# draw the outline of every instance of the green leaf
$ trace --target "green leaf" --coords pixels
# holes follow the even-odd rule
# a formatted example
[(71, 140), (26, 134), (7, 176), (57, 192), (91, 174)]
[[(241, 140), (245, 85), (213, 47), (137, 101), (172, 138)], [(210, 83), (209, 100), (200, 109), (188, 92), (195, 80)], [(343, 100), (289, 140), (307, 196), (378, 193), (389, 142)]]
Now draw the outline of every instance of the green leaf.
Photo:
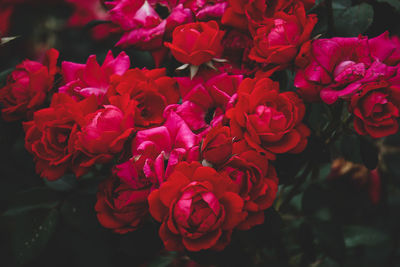
[(329, 209), (330, 204), (329, 201), (330, 201), (328, 192), (319, 184), (311, 184), (305, 191), (303, 195), (302, 202), (302, 210), (305, 215), (317, 220), (322, 221), (327, 221), (331, 219), (331, 213)]
[(38, 257), (45, 248), (48, 242), (54, 233), (59, 217), (58, 210), (54, 209), (36, 209), (24, 212), (14, 216), (9, 216), (5, 217), (7, 226), (10, 233), (11, 243), (15, 258), (17, 263), (22, 265)]
[(396, 10), (400, 11), (400, 1), (398, 0), (377, 0), (377, 1), (382, 3), (386, 3), (390, 5), (396, 9)]
[(352, 0), (336, 0), (332, 1), (332, 8), (335, 10), (344, 10), (350, 7), (351, 7), (352, 2), (350, 1)]
[(389, 236), (384, 232), (376, 228), (358, 225), (353, 225), (351, 226), (345, 226), (344, 231), (345, 241), (346, 247), (367, 246), (373, 246), (381, 244), (389, 240)]
[(334, 259), (339, 262), (343, 262), (345, 254), (345, 244), (344, 237), (341, 225), (336, 224), (329, 222), (319, 222), (313, 224), (313, 230), (318, 242), (322, 249), (326, 254)]
[(334, 16), (334, 21), (336, 30), (340, 36), (357, 36), (365, 32), (371, 24), (373, 20), (374, 12), (372, 6), (365, 3), (364, 3), (344, 9), (340, 8), (336, 8), (333, 10)]
[(176, 252), (168, 252), (164, 255), (161, 255), (155, 259), (151, 261), (148, 265), (148, 267), (164, 267), (171, 266), (176, 258), (178, 256)]
[(57, 205), (60, 198), (60, 193), (54, 191), (44, 187), (38, 187), (17, 193), (15, 197), (10, 201), (9, 207), (3, 214), (3, 216), (12, 216), (20, 214), (31, 210), (38, 209), (49, 209), (53, 208)]
[(57, 191), (69, 191), (76, 187), (77, 183), (77, 179), (76, 179), (75, 175), (71, 174), (67, 174), (61, 177), (61, 178), (54, 181), (49, 181), (45, 179), (44, 181), (47, 186)]
[(1, 72), (0, 73), (0, 87), (4, 86), (6, 83), (8, 75), (14, 70), (14, 68), (10, 68), (10, 69), (5, 70)]

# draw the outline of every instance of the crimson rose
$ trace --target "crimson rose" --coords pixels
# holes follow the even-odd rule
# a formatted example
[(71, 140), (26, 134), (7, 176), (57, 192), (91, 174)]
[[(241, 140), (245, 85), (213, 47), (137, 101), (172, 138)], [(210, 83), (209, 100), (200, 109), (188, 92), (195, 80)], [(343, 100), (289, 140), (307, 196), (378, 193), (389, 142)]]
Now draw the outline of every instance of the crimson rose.
[(254, 37), (254, 46), (250, 52), (249, 58), (260, 63), (283, 65), (289, 64), (297, 55), (302, 44), (309, 40), (312, 30), (317, 22), (317, 18), (315, 14), (306, 15), (303, 5), (297, 5), (294, 10), (293, 14), (288, 14), (284, 12), (277, 12), (273, 18), (268, 18), (263, 21), (263, 26), (258, 28)]
[(25, 118), (31, 119), (34, 111), (38, 109), (44, 102), (53, 85), (54, 76), (57, 71), (56, 63), (59, 53), (56, 49), (51, 49), (47, 52), (45, 61), (42, 63), (30, 60), (26, 60), (19, 64), (9, 77), (6, 86), (0, 89), (0, 102), (3, 106), (2, 113), (3, 119), (10, 121)]
[(71, 132), (76, 131), (78, 126), (76, 121), (81, 121), (86, 114), (93, 112), (97, 109), (97, 102), (95, 97), (88, 98), (78, 103), (66, 94), (58, 93), (53, 96), (50, 108), (42, 109), (34, 113), (34, 117), (32, 121), (27, 122), (23, 124), (25, 132), (25, 146), (28, 151), (34, 155), (34, 159), (36, 163), (36, 171), (43, 177), (49, 180), (55, 180), (61, 177), (70, 167), (73, 150), (71, 146), (72, 141), (71, 136)]
[(99, 221), (104, 227), (112, 229), (117, 233), (123, 234), (137, 229), (143, 219), (148, 213), (147, 197), (150, 192), (150, 187), (145, 180), (139, 180), (138, 177), (129, 176), (125, 176), (122, 174), (123, 178), (112, 177), (99, 184), (97, 195), (97, 201), (95, 207), (97, 213), (97, 217)]
[(161, 185), (160, 189), (153, 191), (148, 197), (150, 213), (157, 221), (162, 222), (159, 232), (161, 238), (167, 250), (181, 250), (185, 248), (191, 251), (198, 251), (204, 249), (222, 250), (230, 240), (232, 229), (236, 226), (243, 220), (246, 213), (242, 211), (243, 205), (243, 199), (238, 195), (232, 182), (227, 176), (217, 173), (213, 168), (201, 166), (197, 161), (190, 164), (182, 161), (175, 169), (166, 182)]
[(157, 126), (164, 122), (163, 112), (167, 105), (174, 104), (179, 101), (179, 95), (177, 83), (173, 78), (166, 76), (166, 70), (163, 68), (149, 70), (134, 68), (136, 69), (131, 69), (121, 76), (119, 75), (113, 75), (111, 79), (111, 85), (107, 93), (109, 95), (121, 95), (128, 94), (131, 98), (138, 102), (135, 114), (135, 125), (141, 128), (147, 128)]
[(353, 95), (350, 104), (350, 111), (355, 115), (354, 120), (354, 129), (361, 135), (369, 135), (374, 138), (378, 138), (397, 133), (399, 127), (398, 122), (400, 106), (400, 85), (392, 85), (387, 81), (379, 81), (377, 82), (372, 82), (365, 85), (360, 92)]
[(305, 149), (307, 142), (307, 138), (310, 134), (310, 130), (301, 122), (305, 112), (305, 105), (295, 92), (279, 92), (279, 84), (267, 78), (259, 77), (253, 79), (247, 78), (239, 86), (237, 97), (237, 102), (233, 108), (227, 111), (226, 115), (230, 120), (232, 135), (245, 140), (252, 147), (260, 152), (266, 153), (269, 158), (274, 159), (276, 153), (299, 153)]
[(166, 42), (163, 44), (171, 50), (173, 56), (179, 61), (185, 64), (200, 65), (220, 56), (223, 48), (221, 44), (224, 32), (219, 30), (218, 22), (212, 21), (202, 22), (190, 23), (179, 26), (174, 30), (173, 34), (172, 43)]

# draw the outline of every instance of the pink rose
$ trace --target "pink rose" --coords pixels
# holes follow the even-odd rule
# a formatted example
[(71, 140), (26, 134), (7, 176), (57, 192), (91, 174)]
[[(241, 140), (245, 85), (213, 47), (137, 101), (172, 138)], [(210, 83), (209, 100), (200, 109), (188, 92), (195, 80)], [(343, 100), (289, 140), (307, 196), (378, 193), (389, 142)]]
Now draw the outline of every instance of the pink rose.
[(73, 146), (75, 150), (73, 162), (79, 176), (85, 173), (89, 167), (96, 163), (107, 163), (118, 153), (122, 151), (124, 144), (134, 131), (134, 112), (136, 108), (136, 102), (130, 99), (128, 95), (116, 96), (110, 99), (111, 105), (105, 105), (104, 108), (97, 111), (86, 116), (82, 122), (80, 122), (81, 130), (74, 132), (74, 139)]
[(367, 37), (341, 38), (321, 39), (313, 41), (311, 45), (309, 63), (303, 68), (297, 71), (295, 79), (295, 86), (306, 101), (317, 101), (321, 99), (328, 104), (333, 104), (338, 98), (348, 99), (357, 92), (361, 90), (363, 84), (390, 76), (390, 67), (400, 63), (400, 43), (398, 38), (389, 38), (387, 32), (377, 37), (368, 40)]
[(136, 0), (114, 0), (106, 3), (110, 9), (109, 13), (112, 21), (119, 26), (124, 33), (116, 45), (124, 47), (133, 46), (146, 50), (160, 49), (164, 40), (168, 39), (171, 33), (176, 26), (192, 21), (192, 14), (189, 8), (184, 8), (182, 4), (179, 4), (174, 1)]
[(85, 64), (80, 64), (66, 61), (62, 62), (62, 72), (65, 85), (59, 88), (59, 92), (66, 93), (78, 100), (85, 98), (91, 95), (97, 96), (99, 104), (103, 103), (105, 95), (110, 85), (110, 77), (114, 74), (123, 75), (130, 65), (130, 58), (122, 51), (115, 59), (113, 56), (111, 51), (109, 51), (102, 65), (100, 66), (97, 61), (95, 55), (91, 55)]
[(211, 128), (219, 124), (224, 116), (226, 110), (229, 106), (229, 102), (231, 98), (236, 92), (238, 87), (242, 80), (242, 75), (228, 75), (227, 73), (223, 73), (211, 76), (208, 76), (208, 72), (192, 80), (186, 77), (175, 78), (178, 82), (181, 93), (183, 103), (180, 105), (171, 105), (165, 110), (167, 111), (171, 109), (175, 111), (187, 124), (193, 132), (202, 135), (206, 134)]

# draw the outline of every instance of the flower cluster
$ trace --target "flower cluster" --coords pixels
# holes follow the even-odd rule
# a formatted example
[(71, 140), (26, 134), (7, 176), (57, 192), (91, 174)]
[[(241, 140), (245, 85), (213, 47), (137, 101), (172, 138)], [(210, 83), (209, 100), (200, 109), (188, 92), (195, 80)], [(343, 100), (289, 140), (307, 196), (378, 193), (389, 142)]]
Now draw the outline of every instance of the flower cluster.
[[(243, 79), (243, 75), (233, 74), (223, 68), (219, 70), (203, 69), (192, 79), (188, 77), (167, 77), (165, 69), (146, 69), (130, 68), (130, 59), (123, 51), (115, 58), (110, 51), (101, 65), (93, 54), (84, 64), (63, 61), (60, 68), (56, 67), (58, 52), (50, 49), (46, 63), (26, 61), (11, 74), (8, 82), (1, 92), (4, 100), (3, 117), (8, 118), (24, 118), (25, 147), (34, 157), (37, 172), (46, 180), (57, 180), (68, 172), (73, 172), (78, 178), (87, 173), (97, 164), (114, 163), (111, 177), (100, 183), (95, 210), (102, 225), (118, 233), (124, 233), (138, 229), (150, 215), (156, 220), (161, 222), (160, 235), (167, 249), (185, 249), (195, 251), (203, 249), (223, 249), (228, 243), (234, 229), (248, 229), (265, 221), (263, 212), (273, 204), (278, 186), (278, 179), (272, 161), (280, 153), (298, 153), (305, 149), (309, 130), (302, 122), (306, 106), (294, 92), (280, 92), (278, 83), (264, 77)], [(46, 98), (51, 99), (49, 107), (40, 108), (37, 104)], [(53, 82), (56, 74), (62, 77), (60, 82)]]

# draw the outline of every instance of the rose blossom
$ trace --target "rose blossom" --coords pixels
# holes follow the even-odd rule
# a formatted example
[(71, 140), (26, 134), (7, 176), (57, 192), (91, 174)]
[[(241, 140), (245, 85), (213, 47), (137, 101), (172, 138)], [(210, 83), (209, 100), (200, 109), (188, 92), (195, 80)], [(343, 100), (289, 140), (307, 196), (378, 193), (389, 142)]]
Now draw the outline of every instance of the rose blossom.
[(94, 95), (98, 98), (99, 104), (103, 103), (105, 95), (110, 85), (110, 77), (114, 74), (123, 75), (130, 65), (130, 58), (122, 51), (115, 59), (113, 56), (111, 51), (109, 51), (102, 65), (100, 66), (97, 61), (95, 55), (91, 55), (85, 64), (79, 64), (66, 61), (62, 62), (62, 73), (65, 85), (59, 88), (59, 92), (65, 93), (70, 95), (75, 99), (80, 100), (92, 95)]
[(269, 164), (267, 157), (248, 147), (243, 150), (243, 145), (239, 142), (234, 144), (233, 154), (231, 158), (217, 169), (219, 170), (217, 171), (226, 173), (237, 186), (239, 194), (244, 201), (244, 210), (246, 210), (248, 214), (245, 220), (238, 225), (238, 229), (247, 230), (264, 222), (264, 211), (272, 205), (275, 199), (276, 194), (278, 190), (278, 180), (276, 172), (273, 166)]
[(232, 135), (245, 140), (252, 147), (260, 152), (266, 153), (270, 159), (274, 159), (276, 154), (289, 152), (290, 153), (299, 153), (305, 149), (307, 142), (307, 138), (310, 134), (310, 130), (301, 122), (305, 112), (305, 107), (301, 99), (293, 92), (279, 92), (279, 84), (267, 78), (259, 77), (254, 79), (247, 78), (240, 84), (237, 95), (237, 101), (233, 108), (229, 109), (225, 115), (230, 119), (230, 124)]
[(78, 103), (66, 94), (54, 94), (52, 100), (50, 107), (35, 112), (32, 121), (26, 122), (23, 125), (25, 132), (25, 146), (28, 151), (34, 155), (34, 159), (36, 163), (36, 172), (48, 180), (55, 180), (61, 177), (65, 172), (71, 168), (71, 161), (73, 150), (71, 147), (71, 133), (77, 129), (77, 122), (83, 120), (83, 117), (89, 113), (96, 111), (97, 107), (96, 99), (93, 97), (88, 98)]
[[(361, 135), (369, 135), (374, 138), (378, 138), (397, 133), (399, 127), (398, 122), (400, 106), (400, 70), (397, 69), (397, 77), (386, 81), (384, 80), (365, 84), (360, 91), (352, 96), (350, 104), (350, 110), (354, 115), (354, 129)], [(393, 84), (389, 82), (394, 79), (398, 80)]]
[(175, 27), (182, 24), (193, 21), (191, 10), (185, 7), (177, 1), (170, 1), (164, 0), (160, 1), (150, 0), (114, 0), (106, 3), (110, 9), (109, 13), (112, 21), (120, 27), (124, 33), (116, 45), (124, 47), (131, 46), (135, 46), (142, 49), (149, 50), (160, 49), (164, 40), (168, 38)]
[(24, 118), (31, 119), (34, 111), (38, 109), (44, 102), (49, 92), (53, 86), (54, 76), (57, 72), (56, 64), (59, 53), (56, 49), (50, 49), (46, 54), (46, 58), (43, 63), (35, 62), (37, 61), (26, 60), (19, 64), (16, 68), (8, 77), (7, 83), (4, 87), (0, 89), (0, 103), (3, 105), (2, 112), (3, 119), (9, 121)]
[(303, 68), (298, 70), (295, 77), (295, 86), (306, 101), (317, 101), (321, 99), (328, 104), (332, 104), (340, 98), (345, 99), (350, 99), (352, 95), (361, 90), (363, 84), (381, 79), (385, 79), (388, 75), (385, 71), (391, 71), (389, 67), (397, 65), (400, 61), (400, 40), (396, 37), (390, 38), (387, 32), (379, 36), (371, 39), (362, 36), (350, 38), (336, 38), (315, 40), (312, 42), (309, 54), (309, 63)]
[(272, 205), (278, 189), (278, 179), (274, 168), (269, 163), (268, 157), (259, 153), (252, 148), (248, 146), (244, 140), (236, 140), (236, 137), (231, 137), (230, 128), (225, 126), (219, 126), (210, 131), (203, 140), (202, 147), (202, 153), (203, 159), (212, 164), (215, 169), (228, 175), (237, 187), (238, 193), (245, 202), (244, 207), (248, 214), (245, 220), (238, 225), (238, 228), (243, 230), (252, 228), (253, 226), (264, 223), (264, 211)]
[(312, 30), (317, 22), (317, 18), (315, 14), (306, 15), (303, 5), (297, 5), (294, 10), (293, 14), (287, 14), (283, 12), (278, 12), (270, 19), (265, 19), (263, 22), (263, 26), (258, 28), (254, 37), (254, 46), (250, 52), (249, 58), (260, 63), (281, 65), (283, 67), (290, 63), (296, 56), (302, 44), (309, 40)]
[(99, 184), (97, 195), (97, 201), (95, 207), (98, 219), (101, 225), (112, 230), (117, 233), (123, 234), (137, 229), (140, 225), (142, 221), (148, 213), (148, 209), (147, 198), (150, 192), (150, 188), (145, 180), (133, 179), (129, 175), (129, 177), (122, 175), (118, 177), (111, 177)]
[(127, 94), (122, 96), (115, 96), (110, 98), (110, 105), (104, 105), (104, 108), (98, 110), (85, 116), (83, 120), (78, 123), (81, 129), (72, 133), (73, 137), (72, 145), (74, 149), (73, 164), (76, 171), (76, 175), (80, 176), (87, 172), (90, 167), (96, 163), (107, 163), (118, 153), (122, 151), (124, 144), (134, 131), (134, 120), (136, 105), (136, 101), (130, 99)]
[(179, 162), (184, 161), (189, 162), (199, 160), (199, 146), (200, 138), (192, 132), (186, 124), (175, 112), (171, 111), (168, 115), (166, 122), (163, 126), (138, 131), (132, 142), (132, 158), (126, 162), (117, 166), (121, 171), (125, 170), (126, 173), (136, 173), (138, 177), (144, 177), (156, 188), (165, 181)]
[(231, 98), (236, 92), (238, 87), (242, 80), (242, 75), (230, 75), (226, 73), (219, 73), (217, 74), (213, 71), (207, 71), (200, 74), (192, 80), (186, 77), (175, 78), (178, 82), (182, 98), (182, 104), (178, 105), (171, 105), (167, 107), (165, 112), (173, 110), (183, 119), (194, 133), (201, 135), (205, 134), (213, 127), (219, 124), (222, 120), (229, 105)]
[(181, 25), (175, 28), (173, 32), (172, 43), (167, 42), (163, 44), (170, 49), (173, 55), (179, 62), (198, 66), (209, 61), (214, 58), (218, 58), (221, 54), (223, 49), (221, 42), (225, 31), (220, 31), (217, 22), (213, 21), (206, 22), (198, 22)]
[(185, 248), (190, 251), (198, 251), (204, 249), (222, 250), (229, 242), (232, 230), (242, 221), (246, 213), (242, 211), (243, 205), (243, 200), (237, 193), (231, 180), (223, 174), (217, 173), (213, 168), (201, 166), (197, 161), (190, 164), (182, 161), (175, 169), (166, 182), (161, 185), (160, 189), (154, 190), (148, 197), (150, 214), (158, 221), (162, 222), (159, 232), (161, 238), (167, 250), (182, 250)]
[(182, 3), (193, 12), (197, 20), (204, 21), (206, 21), (212, 19), (217, 19), (221, 18), (225, 11), (228, 5), (227, 0), (183, 0)]
[(121, 76), (117, 75), (112, 76), (110, 88), (107, 93), (108, 96), (128, 94), (133, 99), (138, 102), (135, 114), (135, 125), (139, 128), (146, 128), (158, 126), (164, 122), (163, 112), (167, 105), (174, 104), (178, 102), (180, 98), (177, 83), (174, 79), (166, 76), (166, 69), (154, 69), (150, 70), (134, 68), (129, 70)]
[(228, 158), (232, 156), (233, 142), (233, 138), (230, 134), (230, 128), (225, 126), (218, 126), (211, 129), (207, 134), (203, 140), (201, 151), (203, 159), (210, 163), (214, 165), (218, 165), (223, 163), (228, 160)]
[(229, 4), (227, 9), (222, 18), (222, 23), (239, 29), (245, 30), (250, 29), (251, 33), (254, 34), (257, 28), (261, 26), (266, 19), (271, 18), (278, 12), (284, 12), (287, 14), (293, 14), (294, 6), (299, 5), (304, 5), (305, 9), (308, 10), (315, 4), (315, 0), (267, 0), (269, 1), (261, 0), (252, 0), (248, 1), (238, 0), (228, 0)]

